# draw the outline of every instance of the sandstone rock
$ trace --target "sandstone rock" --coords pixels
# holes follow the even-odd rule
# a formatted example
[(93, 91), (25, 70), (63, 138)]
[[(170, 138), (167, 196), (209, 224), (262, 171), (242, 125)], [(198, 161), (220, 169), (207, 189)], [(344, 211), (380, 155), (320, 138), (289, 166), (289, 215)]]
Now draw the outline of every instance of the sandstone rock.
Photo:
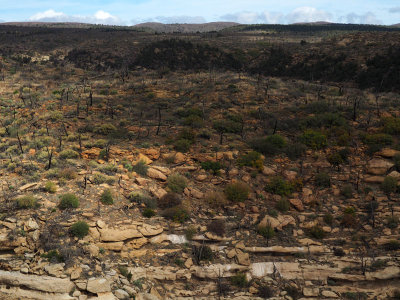
[(322, 246), (314, 246), (312, 245), (308, 247), (285, 247), (281, 246), (261, 247), (247, 247), (244, 249), (248, 252), (259, 253), (270, 253), (289, 254), (301, 254), (312, 253), (316, 254), (320, 253), (321, 254), (329, 252), (329, 250)]
[(46, 276), (29, 275), (21, 274), (22, 273), (4, 271), (0, 270), (0, 284), (19, 287), (19, 286), (27, 288), (33, 290), (46, 292), (51, 293), (68, 293), (74, 288), (74, 284), (68, 279), (63, 279)]
[(136, 163), (140, 161), (143, 161), (146, 165), (150, 165), (153, 161), (148, 157), (145, 155), (141, 153), (140, 152), (136, 160)]
[(115, 291), (114, 290), (114, 294), (117, 298), (121, 300), (130, 299), (130, 297), (128, 293), (125, 290), (119, 289)]
[(165, 189), (157, 187), (156, 185), (149, 187), (149, 190), (153, 195), (159, 199), (160, 199), (167, 194), (167, 191)]
[(137, 293), (139, 294), (135, 295), (135, 300), (160, 300), (160, 299), (153, 295), (148, 293)]
[(143, 237), (144, 238), (138, 238), (131, 241), (126, 244), (126, 247), (135, 249), (139, 249), (143, 246), (148, 243), (148, 239)]
[(387, 158), (392, 158), (398, 154), (400, 153), (400, 151), (395, 150), (393, 149), (387, 148), (383, 148), (383, 149), (376, 153), (374, 154), (380, 156)]
[(192, 258), (190, 258), (186, 260), (184, 266), (185, 264), (185, 267), (189, 269), (193, 264), (193, 262)]
[(162, 181), (166, 181), (167, 179), (166, 175), (165, 175), (161, 172), (153, 168), (149, 168), (147, 171), (147, 176), (153, 179), (161, 180)]
[(336, 293), (332, 291), (325, 290), (323, 291), (322, 292), (322, 296), (326, 297), (327, 298), (339, 298), (339, 297)]
[(186, 161), (186, 158), (184, 154), (180, 152), (177, 152), (174, 156), (174, 163), (177, 164), (181, 163)]
[(154, 226), (146, 224), (143, 224), (142, 226), (138, 228), (139, 232), (144, 236), (146, 237), (153, 236), (157, 235), (163, 232), (163, 228), (160, 226)]
[(70, 275), (71, 280), (75, 280), (80, 278), (81, 275), (83, 270), (82, 269), (81, 267), (77, 267), (73, 269)]
[(106, 225), (104, 221), (100, 220), (99, 219), (96, 223), (99, 228), (102, 228), (100, 229), (106, 228)]
[(367, 280), (386, 280), (400, 278), (400, 267), (394, 266), (389, 266), (391, 267), (386, 267), (385, 269), (377, 271), (378, 272), (370, 272), (372, 273), (367, 272), (366, 275)]
[(144, 236), (136, 229), (101, 229), (100, 232), (100, 240), (104, 242), (115, 242), (124, 241), (128, 239), (134, 238), (138, 238)]
[(264, 166), (262, 171), (263, 175), (270, 176), (274, 176), (276, 173), (272, 168)]
[(190, 188), (190, 194), (193, 198), (200, 199), (204, 198), (204, 193), (203, 193), (200, 191), (194, 188)]
[(103, 278), (89, 278), (87, 282), (87, 285), (86, 290), (94, 294), (111, 292), (111, 288), (110, 283), (107, 279)]
[(234, 264), (229, 264), (225, 265), (219, 264), (213, 264), (215, 265), (203, 266), (205, 267), (199, 266), (192, 266), (191, 270), (196, 277), (206, 279), (216, 279), (220, 276), (225, 277), (230, 277), (236, 274), (239, 272), (247, 270), (248, 266), (242, 266)]
[(19, 191), (23, 192), (29, 190), (31, 190), (35, 188), (40, 184), (36, 182), (37, 183), (29, 183), (24, 185), (19, 188)]
[(102, 248), (103, 249), (113, 251), (117, 251), (117, 252), (121, 251), (123, 246), (124, 246), (124, 242), (120, 241), (122, 242), (117, 242), (99, 243), (95, 245), (100, 249)]
[(289, 199), (289, 202), (299, 211), (304, 211), (304, 207), (302, 202), (301, 200), (296, 198), (297, 199)]
[(56, 277), (60, 277), (63, 273), (64, 272), (64, 268), (65, 264), (64, 263), (61, 263), (57, 264), (50, 264), (44, 267), (45, 270), (48, 274)]
[(31, 231), (39, 229), (39, 225), (38, 224), (34, 219), (30, 218), (25, 224), (25, 227), (26, 231)]
[(307, 297), (315, 297), (319, 296), (319, 288), (315, 287), (304, 287), (303, 290), (303, 295)]
[(384, 177), (382, 176), (369, 176), (364, 178), (364, 181), (368, 183), (375, 183), (379, 184), (383, 182), (384, 181)]
[(207, 179), (208, 175), (204, 174), (201, 174), (197, 176), (196, 179), (198, 181), (203, 181)]
[(249, 266), (251, 262), (250, 261), (250, 257), (248, 253), (241, 252), (238, 248), (236, 256), (238, 264), (242, 265)]
[(375, 175), (384, 175), (390, 168), (394, 166), (394, 163), (388, 161), (383, 159), (373, 159), (367, 163), (367, 173)]

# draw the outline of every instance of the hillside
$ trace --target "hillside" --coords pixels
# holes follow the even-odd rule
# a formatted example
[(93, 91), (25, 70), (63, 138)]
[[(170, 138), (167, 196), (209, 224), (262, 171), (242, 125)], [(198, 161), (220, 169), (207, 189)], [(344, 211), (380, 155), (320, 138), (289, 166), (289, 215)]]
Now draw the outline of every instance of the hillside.
[(174, 33), (172, 32), (181, 33), (187, 33), (219, 31), (226, 28), (232, 27), (238, 25), (238, 23), (230, 22), (213, 22), (201, 24), (167, 24), (152, 22), (154, 23), (142, 23), (133, 26), (138, 28), (149, 29), (156, 32)]
[(333, 31), (330, 25), (293, 25), (280, 27), (275, 25), (241, 25), (214, 32), (220, 25), (170, 25), (186, 32), (157, 34), (150, 30), (106, 26), (86, 28), (23, 26), (0, 24), (0, 299), (47, 299), (90, 300), (111, 299), (190, 300), (194, 299), (279, 300), (304, 299), (400, 299), (400, 110), (400, 34), (398, 30), (355, 26)]

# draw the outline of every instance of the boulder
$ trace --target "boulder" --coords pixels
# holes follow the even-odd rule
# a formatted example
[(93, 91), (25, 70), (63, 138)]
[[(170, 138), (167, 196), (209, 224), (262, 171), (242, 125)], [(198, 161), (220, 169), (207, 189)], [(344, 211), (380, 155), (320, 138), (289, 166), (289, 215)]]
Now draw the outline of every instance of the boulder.
[(304, 211), (304, 206), (301, 200), (297, 198), (293, 198), (295, 199), (289, 199), (289, 202), (299, 211)]
[(147, 171), (147, 176), (153, 179), (161, 180), (162, 181), (166, 181), (167, 179), (166, 175), (159, 171), (154, 168), (149, 168)]
[(394, 163), (388, 161), (383, 159), (373, 159), (367, 163), (367, 173), (374, 175), (382, 175), (386, 174), (389, 169), (394, 166)]
[(375, 154), (375, 155), (384, 157), (385, 158), (392, 158), (398, 154), (400, 153), (400, 151), (395, 150), (393, 149), (387, 148), (383, 148), (383, 149), (376, 153)]
[(87, 285), (86, 290), (94, 294), (111, 292), (111, 287), (110, 283), (107, 279), (103, 278), (89, 278), (87, 282)]
[(100, 240), (104, 242), (118, 242), (133, 238), (139, 238), (144, 236), (136, 229), (132, 228), (133, 229), (100, 229)]
[(162, 233), (163, 231), (163, 227), (161, 226), (154, 226), (146, 224), (143, 224), (142, 226), (138, 228), (139, 231), (143, 236), (148, 237), (154, 236)]
[(4, 271), (0, 270), (0, 284), (12, 286), (23, 287), (33, 290), (51, 293), (69, 293), (75, 286), (70, 280), (66, 278), (64, 279), (46, 276), (28, 275), (15, 272)]

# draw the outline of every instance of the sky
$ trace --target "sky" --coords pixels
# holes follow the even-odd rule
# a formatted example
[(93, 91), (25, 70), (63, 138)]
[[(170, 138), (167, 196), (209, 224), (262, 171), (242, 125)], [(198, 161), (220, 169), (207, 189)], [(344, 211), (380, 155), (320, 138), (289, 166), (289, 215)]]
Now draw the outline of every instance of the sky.
[(30, 21), (39, 22), (78, 22), (114, 25), (132, 25), (145, 22), (180, 23), (199, 23), (219, 21), (228, 21), (249, 24), (267, 23), (272, 24), (288, 24), (300, 22), (308, 22), (323, 21), (343, 23), (375, 24), (388, 25), (400, 23), (400, 0), (282, 0), (278, 1), (266, 0), (199, 0), (195, 1), (187, 0), (56, 0), (0, 0), (0, 22)]

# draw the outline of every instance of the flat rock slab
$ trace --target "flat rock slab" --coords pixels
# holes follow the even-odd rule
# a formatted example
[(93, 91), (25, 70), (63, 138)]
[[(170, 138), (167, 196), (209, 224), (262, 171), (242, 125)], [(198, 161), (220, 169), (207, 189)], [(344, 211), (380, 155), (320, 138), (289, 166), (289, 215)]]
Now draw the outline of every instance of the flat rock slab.
[(0, 270), (0, 284), (3, 284), (13, 286), (22, 286), (32, 290), (41, 291), (51, 293), (69, 293), (75, 286), (73, 282), (66, 278), (66, 279), (57, 278), (46, 276), (28, 275), (17, 272), (13, 272), (5, 271)]
[(133, 238), (139, 238), (144, 236), (136, 229), (101, 229), (99, 230), (100, 234), (100, 240), (104, 242), (118, 242), (127, 240)]

